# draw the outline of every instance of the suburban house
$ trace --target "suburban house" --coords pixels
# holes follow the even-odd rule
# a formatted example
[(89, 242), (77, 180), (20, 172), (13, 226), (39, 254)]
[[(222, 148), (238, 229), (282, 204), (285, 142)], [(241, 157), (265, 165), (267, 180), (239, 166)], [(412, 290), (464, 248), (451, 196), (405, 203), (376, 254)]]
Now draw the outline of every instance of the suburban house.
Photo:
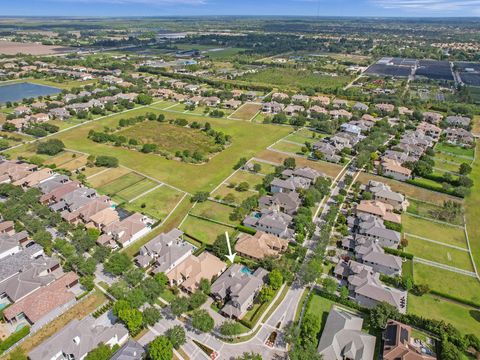
[(347, 262), (342, 261), (337, 264), (334, 270), (335, 277), (347, 282), (352, 298), (362, 306), (371, 308), (382, 302), (386, 302), (397, 308), (400, 313), (406, 313), (407, 292), (383, 285), (379, 278), (379, 273), (375, 272), (370, 266), (351, 260)]
[(443, 117), (443, 115), (439, 113), (433, 112), (425, 112), (421, 115), (423, 116), (423, 120), (434, 124), (438, 124), (442, 121)]
[(291, 239), (294, 235), (294, 231), (288, 227), (292, 224), (293, 218), (289, 215), (276, 211), (271, 211), (267, 209), (263, 209), (259, 212), (255, 212), (245, 218), (243, 222), (244, 225), (266, 233), (275, 235), (281, 238), (287, 239)]
[(267, 113), (275, 114), (279, 113), (283, 110), (284, 106), (283, 104), (272, 101), (273, 102), (268, 102), (263, 104), (262, 107), (262, 112)]
[(152, 222), (149, 218), (139, 213), (135, 213), (127, 217), (122, 220), (118, 221), (106, 226), (103, 230), (104, 234), (111, 236), (112, 239), (118, 243), (123, 247), (127, 247), (138, 239), (145, 235), (149, 232), (151, 228)]
[(375, 107), (378, 110), (383, 113), (391, 113), (394, 111), (395, 107), (395, 106), (391, 104), (382, 103), (380, 104), (376, 104)]
[(13, 185), (17, 186), (21, 186), (25, 188), (28, 188), (36, 186), (42, 182), (53, 177), (54, 174), (52, 169), (47, 168), (43, 168), (41, 169), (33, 172), (22, 178), (18, 180), (13, 182)]
[(449, 126), (458, 127), (463, 127), (465, 128), (470, 126), (471, 120), (469, 117), (461, 116), (455, 115), (457, 116), (447, 116), (446, 121), (446, 122)]
[(353, 104), (352, 110), (361, 111), (368, 111), (369, 107), (369, 106), (363, 103), (359, 102), (357, 102), (354, 106)]
[(337, 163), (341, 161), (341, 156), (337, 154), (338, 151), (336, 147), (329, 143), (329, 142), (322, 140), (323, 141), (316, 142), (313, 146), (314, 151), (322, 154), (322, 159), (323, 159), (330, 162)]
[(236, 109), (243, 103), (239, 100), (232, 99), (225, 101), (223, 104), (224, 107), (228, 109)]
[(356, 239), (357, 245), (354, 250), (357, 260), (362, 263), (371, 266), (374, 271), (390, 276), (400, 276), (402, 272), (402, 259), (397, 256), (386, 254), (381, 246), (373, 240), (360, 237), (360, 239)]
[(309, 102), (310, 99), (309, 96), (300, 94), (296, 94), (291, 97), (292, 102), (300, 103), (304, 103)]
[(441, 128), (433, 124), (425, 122), (422, 122), (417, 126), (417, 130), (424, 132), (426, 135), (434, 139), (434, 140), (438, 140), (442, 132)]
[(286, 251), (288, 247), (288, 240), (283, 239), (271, 234), (260, 231), (258, 231), (253, 235), (242, 233), (239, 237), (235, 245), (235, 251), (244, 257), (256, 260), (260, 260), (268, 256), (277, 257), (282, 253)]
[(353, 360), (373, 360), (375, 349), (376, 337), (362, 331), (363, 319), (348, 311), (336, 306), (332, 306), (323, 329), (319, 344), (317, 350), (324, 360), (352, 359)]
[(289, 98), (289, 95), (285, 93), (276, 92), (271, 95), (271, 97), (272, 99), (278, 101), (285, 100)]
[(175, 285), (182, 288), (189, 293), (193, 293), (198, 289), (201, 279), (206, 279), (210, 281), (218, 276), (226, 270), (227, 265), (217, 257), (205, 251), (198, 256), (190, 255), (182, 262), (172, 270), (166, 274), (171, 286)]
[(265, 283), (268, 272), (262, 268), (258, 268), (253, 274), (246, 268), (242, 265), (238, 264), (233, 264), (211, 285), (211, 295), (218, 301), (224, 304), (221, 311), (227, 317), (239, 319), (246, 313), (260, 290)]
[(172, 229), (170, 232), (161, 234), (152, 239), (141, 248), (138, 255), (134, 258), (136, 262), (140, 267), (144, 268), (148, 267), (154, 261), (154, 273), (162, 272), (166, 273), (172, 270), (193, 253), (194, 247), (183, 239), (183, 232), (177, 229)]
[(373, 195), (373, 199), (389, 204), (393, 206), (395, 210), (405, 212), (410, 204), (403, 194), (398, 193), (391, 190), (390, 186), (384, 183), (370, 180), (367, 186), (367, 190)]
[(140, 360), (145, 359), (146, 355), (146, 351), (143, 346), (133, 339), (129, 338), (128, 341), (115, 352), (109, 360)]
[(54, 310), (61, 307), (74, 303), (76, 299), (75, 294), (70, 290), (73, 286), (77, 285), (79, 280), (77, 274), (73, 272), (70, 272), (65, 274), (51, 283), (34, 291), (5, 309), (3, 313), (6, 320), (13, 324), (19, 321), (27, 320), (32, 325)]
[(14, 223), (15, 222), (11, 221), (7, 220), (9, 221), (4, 221), (0, 222), (0, 234), (5, 234), (10, 235), (10, 236), (15, 234)]
[(110, 326), (106, 326), (101, 324), (97, 324), (93, 317), (89, 316), (81, 320), (75, 319), (70, 322), (64, 327), (31, 351), (28, 355), (30, 360), (59, 360), (63, 359), (74, 360), (82, 360), (87, 354), (101, 343), (105, 344), (111, 347), (118, 345), (119, 346), (123, 345), (128, 339), (129, 335), (127, 330), (123, 325), (117, 324)]
[(387, 158), (383, 158), (381, 164), (381, 168), (384, 176), (391, 177), (396, 180), (405, 181), (412, 178), (412, 170), (409, 169), (401, 165), (398, 161)]
[(435, 355), (425, 348), (421, 349), (418, 345), (413, 342), (411, 336), (412, 328), (409, 326), (394, 320), (388, 320), (386, 327), (382, 335), (382, 339), (384, 343), (383, 350), (383, 359), (386, 360), (411, 360), (430, 360), (437, 359)]
[(353, 115), (351, 113), (344, 109), (335, 109), (337, 110), (332, 110), (329, 112), (330, 116), (334, 118), (335, 119), (340, 119), (344, 118), (349, 120), (351, 119)]
[(112, 207), (107, 207), (103, 209), (90, 216), (89, 220), (86, 224), (86, 228), (96, 228), (102, 231), (107, 227), (119, 221), (119, 217), (118, 213)]
[(474, 142), (474, 138), (472, 134), (468, 131), (463, 128), (448, 128), (445, 130), (445, 134), (447, 142), (463, 146), (471, 146)]
[(307, 189), (311, 186), (311, 181), (305, 178), (301, 177), (294, 176), (286, 179), (280, 178), (274, 178), (270, 184), (270, 188), (272, 193), (286, 193), (293, 192), (299, 189)]
[(351, 134), (357, 136), (361, 134), (362, 130), (359, 126), (354, 125), (350, 123), (345, 123), (340, 126), (340, 127), (343, 132)]
[(394, 209), (392, 205), (383, 203), (383, 202), (375, 200), (363, 200), (356, 206), (356, 213), (360, 214), (364, 213), (373, 215), (379, 217), (385, 221), (388, 221), (400, 224), (401, 222), (401, 216), (393, 212)]
[(15, 254), (19, 252), (24, 248), (31, 242), (26, 231), (22, 231), (16, 234), (12, 224), (15, 224), (11, 221), (5, 221), (0, 224), (2, 231), (0, 234), (0, 259)]
[(313, 96), (312, 98), (311, 96), (311, 101), (317, 103), (318, 103), (324, 106), (328, 106), (330, 103), (330, 98), (326, 96)]
[(294, 116), (305, 111), (305, 109), (303, 106), (299, 105), (288, 105), (284, 110), (285, 114), (288, 116)]
[(293, 216), (297, 211), (301, 204), (301, 199), (299, 194), (295, 190), (287, 193), (281, 192), (274, 193), (272, 196), (268, 195), (262, 196), (259, 200), (259, 205), (260, 209), (266, 209), (274, 211), (279, 211), (287, 214)]
[(289, 169), (285, 169), (282, 173), (282, 177), (287, 178), (298, 177), (309, 180), (311, 185), (312, 184), (316, 182), (317, 178), (325, 176), (324, 174), (319, 172), (316, 170), (306, 166), (302, 167), (294, 169), (295, 170)]
[(347, 220), (353, 231), (364, 237), (371, 239), (380, 244), (381, 247), (397, 248), (401, 239), (401, 233), (394, 230), (388, 229), (386, 228), (382, 219), (376, 215), (361, 213), (355, 218), (349, 217)]

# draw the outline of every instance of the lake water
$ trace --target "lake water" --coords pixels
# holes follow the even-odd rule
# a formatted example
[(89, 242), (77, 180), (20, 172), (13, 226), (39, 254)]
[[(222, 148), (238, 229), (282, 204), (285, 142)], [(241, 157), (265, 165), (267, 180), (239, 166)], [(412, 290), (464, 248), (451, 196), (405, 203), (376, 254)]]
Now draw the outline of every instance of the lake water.
[(20, 101), (25, 98), (35, 98), (41, 96), (55, 95), (56, 94), (61, 93), (61, 89), (54, 87), (35, 84), (25, 82), (27, 83), (18, 83), (0, 86), (0, 103)]

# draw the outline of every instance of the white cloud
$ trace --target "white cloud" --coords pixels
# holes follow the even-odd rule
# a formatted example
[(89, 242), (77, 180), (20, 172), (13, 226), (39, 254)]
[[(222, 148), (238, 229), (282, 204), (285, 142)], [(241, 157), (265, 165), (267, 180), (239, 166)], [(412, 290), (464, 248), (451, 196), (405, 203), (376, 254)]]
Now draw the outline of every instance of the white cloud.
[(373, 0), (373, 2), (387, 9), (421, 10), (442, 11), (457, 11), (461, 10), (470, 11), (478, 11), (480, 8), (480, 0)]

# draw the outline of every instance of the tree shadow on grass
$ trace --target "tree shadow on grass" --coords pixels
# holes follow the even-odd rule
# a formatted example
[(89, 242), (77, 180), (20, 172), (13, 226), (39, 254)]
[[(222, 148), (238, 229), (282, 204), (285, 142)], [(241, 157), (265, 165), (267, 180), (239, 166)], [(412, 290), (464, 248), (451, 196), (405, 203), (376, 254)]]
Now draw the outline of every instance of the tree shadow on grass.
[(470, 316), (476, 320), (478, 322), (480, 322), (480, 310), (470, 310), (469, 312)]

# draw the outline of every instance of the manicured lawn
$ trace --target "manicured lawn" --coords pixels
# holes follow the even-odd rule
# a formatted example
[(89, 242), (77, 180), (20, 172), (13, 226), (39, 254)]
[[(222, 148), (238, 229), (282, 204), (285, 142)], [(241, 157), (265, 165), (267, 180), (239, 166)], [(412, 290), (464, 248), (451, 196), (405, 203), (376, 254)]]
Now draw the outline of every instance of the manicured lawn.
[(235, 230), (232, 228), (211, 222), (190, 216), (189, 215), (180, 228), (183, 231), (190, 236), (200, 241), (205, 244), (212, 244), (216, 239), (219, 235), (224, 234), (227, 230), (231, 236)]
[(302, 144), (306, 142), (310, 142), (312, 144), (327, 136), (328, 135), (318, 133), (304, 128), (292, 134), (284, 139)]
[(474, 159), (468, 159), (460, 157), (454, 154), (441, 152), (437, 152), (435, 155), (435, 161), (439, 161), (437, 160), (449, 162), (460, 165), (462, 163), (472, 163), (470, 162)]
[[(54, 136), (62, 140), (68, 148), (95, 155), (103, 155), (107, 154), (118, 158), (121, 164), (162, 181), (193, 193), (197, 191), (210, 191), (232, 172), (232, 168), (241, 157), (251, 158), (279, 139), (291, 132), (291, 128), (286, 126), (280, 126), (202, 117), (186, 114), (176, 115), (149, 107), (132, 110), (128, 112), (115, 115), (85, 124), (79, 127)], [(232, 145), (214, 156), (207, 164), (197, 165), (170, 160), (154, 154), (144, 154), (140, 152), (93, 142), (86, 140), (89, 130), (101, 131), (106, 126), (114, 128), (118, 125), (119, 119), (138, 116), (148, 112), (152, 112), (158, 114), (162, 113), (166, 115), (167, 119), (184, 118), (190, 122), (195, 121), (202, 123), (209, 122), (214, 129), (233, 136)], [(23, 146), (7, 152), (14, 158), (26, 154), (33, 154), (35, 147)]]
[(467, 246), (463, 229), (456, 227), (438, 223), (415, 217), (408, 214), (403, 214), (402, 216), (403, 232), (411, 234), (448, 244), (466, 248)]
[(112, 168), (107, 171), (98, 174), (88, 179), (88, 183), (93, 187), (95, 188), (99, 188), (131, 172), (129, 170), (122, 167), (117, 167), (119, 168)]
[(236, 119), (244, 120), (248, 121), (261, 109), (261, 105), (252, 103), (246, 103), (241, 106), (234, 112), (231, 114), (231, 118)]
[(127, 210), (136, 211), (143, 213), (158, 220), (163, 220), (172, 210), (184, 194), (167, 186), (163, 186), (132, 202), (124, 205)]
[(451, 145), (446, 143), (439, 143), (435, 146), (435, 150), (451, 153), (453, 154), (471, 158), (472, 158), (473, 161), (474, 153), (474, 149), (472, 148), (466, 148), (458, 146)]
[(229, 216), (235, 208), (229, 206), (218, 203), (214, 201), (207, 200), (206, 202), (198, 203), (193, 207), (191, 213), (195, 215), (207, 218), (218, 221), (224, 223), (234, 225), (238, 225), (238, 222), (229, 220)]
[(445, 270), (419, 263), (414, 263), (414, 276), (416, 284), (428, 284), (431, 289), (447, 294), (450, 294), (457, 297), (476, 302), (480, 305), (480, 283), (476, 278)]
[[(296, 166), (307, 166), (317, 170), (317, 171), (321, 172), (330, 177), (335, 178), (339, 174), (343, 167), (340, 165), (323, 161), (314, 161), (301, 157), (294, 157), (296, 162)], [(284, 159), (292, 156), (268, 150), (264, 150), (256, 156), (257, 158), (276, 163), (283, 164)]]
[(119, 192), (143, 180), (145, 177), (133, 172), (127, 174), (107, 183), (98, 189), (100, 193), (106, 194), (110, 196), (113, 196)]
[[(435, 219), (433, 218), (432, 213), (442, 208), (441, 207), (433, 204), (424, 202), (409, 198), (408, 200), (410, 204), (406, 212), (424, 217)], [(457, 225), (463, 225), (463, 218), (460, 213), (452, 222), (452, 224)]]
[(417, 199), (422, 201), (429, 202), (437, 204), (442, 204), (446, 200), (450, 200), (458, 202), (461, 202), (462, 200), (456, 197), (422, 188), (403, 182), (398, 181), (388, 178), (362, 172), (358, 178), (358, 181), (364, 184), (367, 184), (369, 180), (373, 180), (382, 182), (389, 185), (393, 190), (401, 193), (411, 198)]
[(246, 171), (242, 170), (238, 170), (227, 182), (232, 185), (232, 183), (237, 185), (242, 182), (246, 182), (250, 185), (250, 189), (255, 189), (255, 186), (262, 183), (263, 179), (264, 178), (260, 175), (256, 174)]
[(405, 251), (421, 258), (450, 266), (470, 271), (473, 271), (469, 254), (468, 252), (430, 242), (407, 236), (408, 241), (409, 243)]
[(480, 311), (472, 308), (448, 301), (437, 298), (431, 295), (424, 295), (420, 297), (409, 294), (407, 302), (408, 306), (408, 312), (416, 314), (420, 316), (438, 320), (442, 320), (455, 326), (462, 332), (465, 334), (472, 333), (480, 333)]
[(136, 197), (142, 194), (158, 185), (159, 184), (147, 178), (143, 178), (142, 180), (116, 193), (115, 197), (120, 197), (126, 201), (130, 201)]
[(460, 164), (456, 163), (453, 163), (440, 158), (435, 157), (435, 164), (434, 169), (438, 169), (451, 172), (458, 173)]
[(304, 145), (290, 143), (285, 141), (281, 141), (271, 147), (274, 149), (285, 152), (295, 154), (302, 154), (301, 150), (303, 146)]

